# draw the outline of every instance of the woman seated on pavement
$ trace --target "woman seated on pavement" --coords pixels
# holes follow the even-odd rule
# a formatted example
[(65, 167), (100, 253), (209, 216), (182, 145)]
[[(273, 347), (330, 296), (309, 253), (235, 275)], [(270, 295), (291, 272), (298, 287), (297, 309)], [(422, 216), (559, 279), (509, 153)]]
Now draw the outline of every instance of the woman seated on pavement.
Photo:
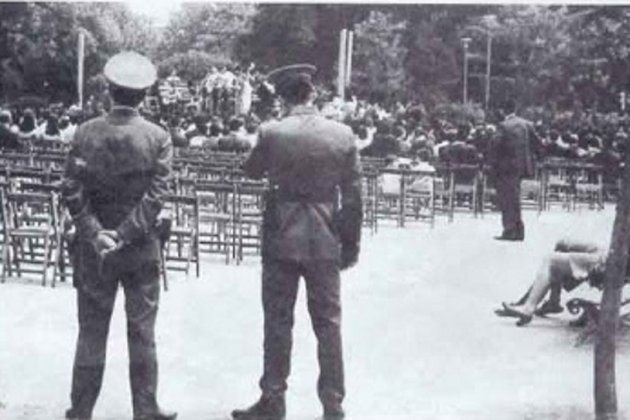
[[(533, 315), (544, 316), (548, 314), (559, 313), (563, 311), (560, 299), (562, 290), (571, 291), (587, 280), (593, 285), (599, 285), (603, 280), (606, 259), (608, 252), (607, 248), (591, 242), (568, 239), (564, 239), (557, 242), (554, 251), (544, 259), (538, 270), (534, 281), (528, 292), (516, 303), (502, 303), (502, 308), (495, 311), (498, 316), (519, 318), (516, 325), (521, 326), (528, 324), (532, 320)], [(549, 291), (549, 298), (543, 304), (539, 305)]]

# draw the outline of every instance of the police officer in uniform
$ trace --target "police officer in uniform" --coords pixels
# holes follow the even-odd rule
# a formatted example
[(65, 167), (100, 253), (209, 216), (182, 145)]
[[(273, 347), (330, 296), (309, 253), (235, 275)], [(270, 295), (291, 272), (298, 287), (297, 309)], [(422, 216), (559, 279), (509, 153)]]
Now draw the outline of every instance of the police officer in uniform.
[(319, 365), (318, 394), (324, 409), (324, 419), (343, 419), (342, 401), (345, 394), (341, 336), (340, 271), (355, 264), (358, 258), (362, 217), (360, 164), (351, 127), (321, 117), (313, 103), (315, 94), (311, 78), (317, 68), (311, 65), (292, 65), (275, 70), (267, 76), (289, 109), (288, 116), (279, 121), (269, 122), (260, 128), (258, 141), (245, 164), (245, 172), (254, 179), (267, 175), (270, 185), (263, 221), (263, 248), (262, 299), (264, 314), (264, 371), (259, 383), (262, 391), (260, 399), (250, 408), (232, 411), (233, 418), (239, 420), (274, 420), (286, 418), (285, 395), (290, 367), (293, 317), (299, 278), (305, 278), (309, 313), (317, 340)]
[(66, 419), (81, 420), (90, 419), (101, 387), (106, 359), (106, 346), (110, 320), (119, 283), (124, 288), (129, 357), (129, 370), (134, 420), (173, 420), (178, 415), (160, 410), (156, 400), (158, 373), (155, 339), (155, 325), (160, 291), (159, 276), (159, 242), (156, 231), (156, 222), (171, 173), (172, 147), (168, 134), (161, 128), (143, 119), (137, 109), (147, 90), (156, 80), (156, 69), (146, 57), (133, 52), (122, 52), (109, 59), (104, 70), (113, 104), (110, 114), (86, 122), (77, 129), (69, 155), (62, 190), (63, 199), (77, 228), (76, 242), (73, 247), (74, 280), (77, 291), (79, 331), (74, 362), (71, 395), (71, 408), (66, 411)]

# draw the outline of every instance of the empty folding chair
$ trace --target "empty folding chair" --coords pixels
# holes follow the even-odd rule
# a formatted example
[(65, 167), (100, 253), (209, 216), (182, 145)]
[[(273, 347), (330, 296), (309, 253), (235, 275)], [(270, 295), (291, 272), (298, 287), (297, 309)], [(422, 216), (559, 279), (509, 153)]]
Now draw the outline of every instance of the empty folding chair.
[[(199, 201), (197, 197), (193, 195), (166, 195), (164, 198), (164, 210), (169, 214), (171, 222), (170, 235), (164, 246), (166, 265), (169, 261), (180, 262), (186, 262), (183, 270), (188, 275), (191, 262), (195, 264), (195, 273), (198, 278), (200, 274), (199, 241)], [(165, 269), (182, 270), (182, 267), (177, 265), (167, 265)]]
[(235, 258), (237, 241), (236, 233), (234, 229), (236, 198), (236, 188), (234, 182), (224, 181), (198, 181), (195, 186), (199, 204), (199, 241), (202, 252), (219, 253), (224, 255), (227, 265), (231, 255)]
[(242, 181), (236, 184), (237, 199), (235, 224), (238, 235), (237, 252), (237, 263), (243, 260), (244, 252), (246, 249), (253, 248), (258, 255), (261, 249), (262, 237), (262, 224), (264, 205), (264, 196), (267, 189), (266, 183), (255, 181)]
[(52, 283), (54, 288), (59, 256), (60, 233), (58, 227), (58, 212), (57, 195), (53, 193), (15, 192), (2, 193), (2, 213), (5, 232), (3, 259), (2, 282), (6, 280), (7, 275), (11, 276), (14, 270), (20, 278), (23, 273), (38, 273), (42, 275), (42, 285), (46, 285), (49, 267), (53, 266)]

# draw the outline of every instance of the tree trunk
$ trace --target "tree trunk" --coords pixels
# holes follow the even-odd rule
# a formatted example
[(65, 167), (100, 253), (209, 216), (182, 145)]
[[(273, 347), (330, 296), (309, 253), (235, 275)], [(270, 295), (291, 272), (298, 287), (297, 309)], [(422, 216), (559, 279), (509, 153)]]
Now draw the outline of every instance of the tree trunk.
[(605, 278), (600, 310), (600, 316), (594, 352), (594, 385), (595, 411), (598, 420), (613, 420), (617, 418), (617, 402), (615, 376), (615, 350), (616, 334), (619, 318), (621, 294), (625, 278), (628, 250), (628, 234), (630, 230), (630, 154), (627, 154), (623, 178), (622, 190), (617, 205), (609, 253), (607, 258)]

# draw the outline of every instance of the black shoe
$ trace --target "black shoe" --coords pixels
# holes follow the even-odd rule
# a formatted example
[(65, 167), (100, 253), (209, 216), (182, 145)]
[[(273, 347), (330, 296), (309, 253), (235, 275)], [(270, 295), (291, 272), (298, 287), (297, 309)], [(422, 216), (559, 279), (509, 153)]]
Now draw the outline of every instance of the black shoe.
[(524, 326), (530, 323), (533, 317), (533, 316), (524, 313), (510, 306), (505, 303), (502, 303), (503, 309), (503, 315), (499, 316), (505, 316), (519, 318), (516, 324), (518, 327)]
[(512, 232), (508, 232), (506, 233), (501, 234), (503, 235), (493, 237), (495, 240), (508, 241), (523, 241), (525, 236), (518, 233)]
[(134, 420), (174, 420), (176, 419), (178, 414), (175, 412), (164, 411), (160, 410), (158, 413), (147, 415), (136, 417), (134, 417)]
[(345, 418), (345, 414), (344, 410), (340, 407), (325, 407), (324, 409), (324, 413), (322, 419), (323, 420), (341, 420)]
[(68, 420), (91, 420), (91, 415), (82, 415), (78, 413), (76, 409), (72, 408), (69, 409), (65, 411), (65, 418)]
[(534, 314), (538, 316), (543, 317), (549, 314), (555, 314), (563, 312), (564, 309), (563, 306), (558, 303), (547, 300), (540, 307), (535, 310)]
[(263, 396), (252, 406), (246, 409), (237, 409), (232, 411), (231, 415), (234, 420), (284, 420), (286, 415), (286, 406), (284, 397), (267, 397)]

